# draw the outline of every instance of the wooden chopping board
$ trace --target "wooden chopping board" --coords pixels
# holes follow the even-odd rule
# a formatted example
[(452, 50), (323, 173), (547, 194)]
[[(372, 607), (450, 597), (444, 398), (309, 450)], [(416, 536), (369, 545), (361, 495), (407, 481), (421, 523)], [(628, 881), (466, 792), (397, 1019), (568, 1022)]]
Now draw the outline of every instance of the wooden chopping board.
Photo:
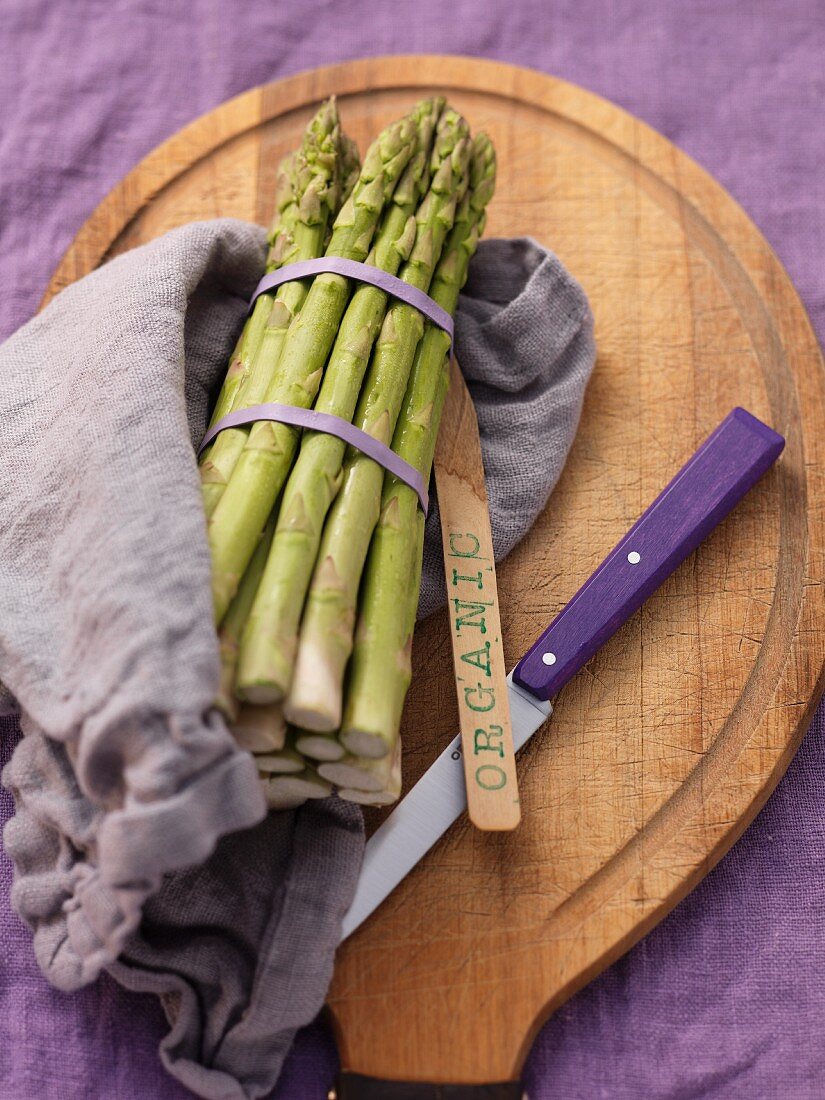
[[(421, 95), (442, 90), (476, 128), (489, 130), (499, 153), (499, 183), (487, 235), (531, 235), (552, 247), (583, 285), (594, 308), (599, 354), (579, 432), (560, 483), (528, 538), (499, 569), (503, 631), (509, 665), (518, 658), (714, 426), (739, 403), (788, 437), (781, 463), (562, 693), (552, 720), (519, 757), (523, 823), (514, 834), (482, 835), (461, 819), (387, 902), (340, 950), (329, 1000), (345, 1066), (380, 1077), (475, 1082), (515, 1077), (540, 1023), (569, 996), (632, 945), (685, 895), (743, 832), (788, 766), (819, 698), (825, 636), (822, 589), (825, 392), (822, 358), (805, 312), (784, 270), (758, 231), (722, 188), (664, 138), (610, 103), (554, 78), (497, 63), (425, 55), (352, 62), (297, 76), (244, 94), (193, 123), (146, 158), (104, 201), (80, 232), (51, 282), (49, 296), (107, 258), (188, 220), (227, 215), (268, 223), (276, 164), (293, 147), (320, 98), (336, 92), (346, 126), (361, 146)], [(405, 720), (405, 786), (415, 782), (457, 728), (446, 614), (436, 614), (416, 632), (414, 680)]]

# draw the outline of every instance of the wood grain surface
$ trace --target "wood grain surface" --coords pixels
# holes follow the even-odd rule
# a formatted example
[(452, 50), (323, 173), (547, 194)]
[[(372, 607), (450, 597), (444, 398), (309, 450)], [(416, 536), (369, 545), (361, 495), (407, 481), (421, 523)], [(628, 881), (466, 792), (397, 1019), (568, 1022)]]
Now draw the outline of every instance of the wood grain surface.
[[(552, 247), (584, 287), (594, 308), (599, 355), (579, 431), (560, 483), (528, 538), (499, 569), (504, 645), (512, 665), (712, 428), (739, 403), (788, 437), (781, 463), (561, 694), (552, 720), (518, 759), (523, 821), (515, 833), (483, 834), (461, 819), (387, 902), (340, 950), (329, 1000), (345, 1066), (378, 1076), (468, 1082), (512, 1078), (546, 1015), (641, 937), (708, 871), (754, 817), (790, 761), (819, 697), (823, 654), (823, 433), (825, 398), (821, 355), (799, 299), (768, 244), (724, 190), (664, 138), (618, 108), (561, 80), (496, 63), (430, 56), (353, 62), (305, 74), (247, 93), (197, 121), (146, 158), (106, 199), (83, 228), (53, 278), (51, 294), (114, 254), (191, 219), (228, 215), (268, 222), (277, 160), (293, 146), (320, 98), (337, 92), (347, 128), (361, 145), (421, 94), (442, 90), (476, 127), (489, 130), (499, 153), (499, 183), (487, 235), (529, 234)], [(455, 731), (457, 719), (446, 612), (423, 623), (416, 636), (413, 685), (405, 719), (405, 784), (413, 783)]]
[(478, 424), (473, 402), (455, 357), (450, 358), (450, 385), (445, 401), (435, 455), (434, 472), (437, 489), (447, 593), (447, 606), (469, 820), (478, 828), (489, 831), (512, 830), (520, 823), (521, 815), (500, 619), (500, 608), (490, 520)]

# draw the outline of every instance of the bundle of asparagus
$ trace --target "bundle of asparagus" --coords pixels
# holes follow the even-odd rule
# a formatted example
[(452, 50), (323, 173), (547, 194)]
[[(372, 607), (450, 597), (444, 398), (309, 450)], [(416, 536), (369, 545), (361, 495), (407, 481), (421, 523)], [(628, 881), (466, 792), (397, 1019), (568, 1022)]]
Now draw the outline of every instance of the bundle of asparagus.
[[(410, 680), (410, 656), (420, 577), (425, 519), (414, 489), (335, 436), (263, 420), (250, 427), (224, 429), (200, 458), (213, 568), (213, 594), (221, 648), (222, 677), (218, 702), (242, 746), (255, 753), (271, 806), (289, 806), (331, 793), (365, 804), (388, 804), (399, 796), (401, 780), (400, 716)], [(467, 122), (439, 97), (425, 99), (375, 139), (359, 169), (356, 151), (341, 129), (334, 100), (324, 104), (307, 129), (300, 149), (281, 165), (267, 270), (323, 255), (365, 262), (428, 294), (453, 315), (494, 189), (495, 155), (486, 134), (471, 138)], [(284, 284), (258, 298), (237, 344), (212, 421), (231, 411), (270, 401), (312, 409), (348, 420), (429, 478), (449, 372), (449, 337), (443, 329), (379, 287), (328, 273)]]

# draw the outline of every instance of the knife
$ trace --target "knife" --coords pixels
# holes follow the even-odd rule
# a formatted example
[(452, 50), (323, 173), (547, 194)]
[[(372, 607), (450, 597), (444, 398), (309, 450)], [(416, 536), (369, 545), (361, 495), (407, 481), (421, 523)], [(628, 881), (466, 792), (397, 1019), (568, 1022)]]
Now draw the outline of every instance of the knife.
[[(551, 699), (708, 535), (773, 464), (784, 447), (784, 438), (741, 407), (735, 409), (715, 429), (516, 665), (507, 678), (514, 747), (517, 752), (552, 714)], [(350, 936), (383, 901), (467, 807), (460, 734), (454, 738), (367, 843), (362, 869), (352, 904), (343, 922), (342, 940)]]

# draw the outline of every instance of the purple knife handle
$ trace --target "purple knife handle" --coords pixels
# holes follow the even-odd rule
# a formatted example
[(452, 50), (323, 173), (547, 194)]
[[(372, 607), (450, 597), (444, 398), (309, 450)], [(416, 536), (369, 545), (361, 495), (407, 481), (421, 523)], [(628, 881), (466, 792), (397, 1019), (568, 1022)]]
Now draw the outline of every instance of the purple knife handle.
[(742, 408), (736, 408), (723, 420), (570, 601), (513, 670), (513, 680), (541, 700), (550, 699), (627, 620), (728, 513), (773, 464), (784, 447), (784, 438)]

